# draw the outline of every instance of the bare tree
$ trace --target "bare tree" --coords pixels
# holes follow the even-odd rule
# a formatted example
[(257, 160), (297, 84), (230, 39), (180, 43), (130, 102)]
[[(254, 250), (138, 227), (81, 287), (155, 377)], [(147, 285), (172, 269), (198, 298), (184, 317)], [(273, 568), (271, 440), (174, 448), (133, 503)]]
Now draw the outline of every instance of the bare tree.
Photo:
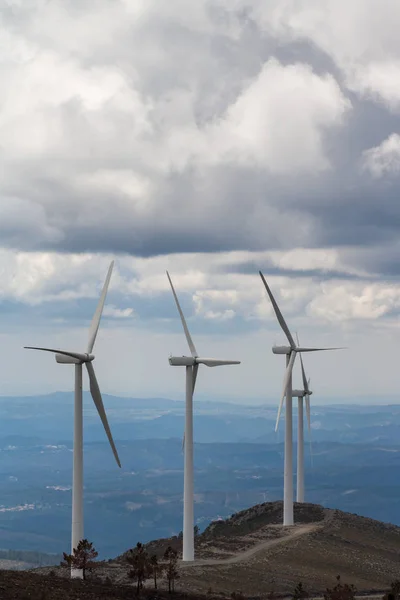
[(178, 560), (177, 555), (177, 551), (170, 546), (166, 550), (164, 554), (164, 558), (167, 562), (166, 567), (166, 574), (168, 581), (168, 589), (169, 593), (173, 593), (174, 589), (175, 580), (179, 578), (179, 575), (177, 566)]
[(93, 546), (93, 543), (88, 541), (86, 538), (78, 542), (77, 548), (74, 548), (72, 554), (63, 553), (63, 561), (61, 561), (61, 566), (69, 567), (78, 570), (82, 570), (84, 581), (86, 578), (86, 573), (91, 572), (96, 565), (94, 561), (97, 557), (98, 553)]

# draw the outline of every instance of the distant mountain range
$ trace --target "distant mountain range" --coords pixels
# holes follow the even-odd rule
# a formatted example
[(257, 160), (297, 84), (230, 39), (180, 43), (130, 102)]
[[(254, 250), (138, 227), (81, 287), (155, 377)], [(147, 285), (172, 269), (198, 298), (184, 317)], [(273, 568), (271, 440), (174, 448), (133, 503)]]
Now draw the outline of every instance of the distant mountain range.
[[(354, 443), (381, 443), (397, 445), (400, 439), (400, 405), (358, 405), (312, 406), (312, 437), (314, 441)], [(276, 406), (243, 406), (225, 402), (196, 400), (194, 405), (195, 415), (195, 442), (247, 442), (276, 443), (282, 440), (282, 433), (275, 434), (273, 426), (276, 416)], [(72, 440), (72, 420), (73, 400), (72, 393), (59, 392), (44, 396), (18, 397), (0, 397), (0, 439), (10, 436), (26, 436), (51, 443), (60, 440)], [(162, 398), (126, 398), (104, 395), (104, 400), (115, 438), (123, 440), (182, 438), (184, 423), (184, 402)], [(86, 392), (84, 396), (85, 414), (85, 441), (103, 441), (104, 435), (91, 399)], [(296, 426), (293, 433), (296, 437)]]
[[(116, 468), (97, 414), (85, 396), (85, 532), (95, 543), (102, 557), (115, 555), (138, 542), (172, 535), (182, 530), (183, 458), (181, 444), (184, 422), (184, 403), (166, 399), (130, 399), (105, 396), (109, 419), (122, 461), (122, 470)], [(0, 548), (60, 553), (69, 547), (70, 534), (72, 445), (72, 394), (59, 393), (41, 397), (0, 398)], [(341, 405), (312, 407), (312, 458), (309, 444), (306, 448), (306, 499), (312, 502), (349, 511), (400, 525), (400, 406)], [(195, 519), (202, 530), (217, 517), (225, 517), (250, 505), (281, 499), (283, 483), (283, 431), (274, 434), (276, 407), (241, 406), (219, 402), (197, 401), (195, 405)]]

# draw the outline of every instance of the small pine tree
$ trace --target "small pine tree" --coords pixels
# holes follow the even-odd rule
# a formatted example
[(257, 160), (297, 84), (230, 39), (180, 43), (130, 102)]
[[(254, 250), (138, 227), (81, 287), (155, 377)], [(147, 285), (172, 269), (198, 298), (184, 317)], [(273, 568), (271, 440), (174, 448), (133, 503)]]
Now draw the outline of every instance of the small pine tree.
[(324, 600), (354, 600), (357, 592), (357, 590), (353, 584), (342, 584), (341, 581), (340, 574), (337, 577), (337, 583), (332, 589), (328, 588), (324, 594)]
[(128, 574), (130, 578), (136, 580), (136, 592), (139, 596), (140, 590), (143, 586), (143, 582), (150, 577), (152, 573), (152, 569), (148, 553), (142, 543), (138, 542), (135, 548), (128, 551), (126, 559), (130, 567), (130, 570)]
[(164, 554), (164, 558), (167, 563), (166, 566), (166, 574), (168, 582), (168, 589), (169, 593), (173, 593), (174, 589), (175, 580), (179, 578), (179, 575), (177, 565), (178, 564), (177, 551), (170, 546), (166, 550)]
[(96, 565), (95, 560), (99, 554), (92, 545), (94, 544), (86, 539), (82, 539), (78, 544), (76, 548), (74, 548), (72, 554), (63, 553), (63, 561), (60, 562), (61, 566), (69, 567), (78, 570), (82, 570), (83, 578), (85, 581), (87, 572), (91, 572)]
[(304, 589), (303, 585), (300, 581), (299, 583), (295, 588), (293, 595), (293, 600), (302, 600), (306, 598), (309, 598), (309, 593)]
[(153, 575), (154, 581), (154, 585), (156, 591), (157, 589), (157, 577), (162, 574), (162, 566), (158, 563), (158, 559), (156, 555), (152, 555), (150, 559), (150, 563)]

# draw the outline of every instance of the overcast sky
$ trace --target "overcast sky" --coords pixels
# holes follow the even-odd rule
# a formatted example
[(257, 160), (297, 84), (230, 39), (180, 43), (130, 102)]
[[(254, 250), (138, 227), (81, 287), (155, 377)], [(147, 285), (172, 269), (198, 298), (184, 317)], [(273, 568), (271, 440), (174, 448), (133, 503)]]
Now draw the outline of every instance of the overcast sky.
[(201, 370), (198, 394), (246, 401), (279, 396), (285, 359), (271, 354), (272, 343), (285, 343), (257, 272), (262, 269), (293, 332), (298, 330), (302, 344), (345, 345), (349, 350), (304, 357), (316, 398), (399, 395), (400, 305), (400, 119), (400, 3), (396, 0), (157, 0), (4, 0), (0, 6), (0, 394), (28, 394), (73, 388), (73, 368), (55, 364), (54, 357), (21, 350), (24, 344), (48, 345), (81, 351), (86, 347), (87, 330), (111, 258), (117, 260), (95, 354), (101, 390), (114, 394), (183, 397), (185, 370), (168, 366), (168, 355), (188, 352), (164, 270), (169, 268), (200, 354), (242, 360), (242, 366)]

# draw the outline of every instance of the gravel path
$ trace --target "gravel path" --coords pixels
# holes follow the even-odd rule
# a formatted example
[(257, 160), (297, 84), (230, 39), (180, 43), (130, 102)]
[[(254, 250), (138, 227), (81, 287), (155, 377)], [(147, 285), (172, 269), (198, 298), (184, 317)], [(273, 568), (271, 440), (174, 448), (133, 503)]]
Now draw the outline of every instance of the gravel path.
[(253, 556), (260, 552), (291, 540), (299, 536), (304, 535), (322, 528), (322, 523), (313, 524), (296, 525), (288, 529), (287, 535), (274, 539), (270, 539), (263, 542), (259, 543), (248, 549), (231, 557), (223, 559), (199, 559), (192, 562), (180, 562), (180, 568), (186, 568), (202, 566), (227, 565), (246, 561)]

